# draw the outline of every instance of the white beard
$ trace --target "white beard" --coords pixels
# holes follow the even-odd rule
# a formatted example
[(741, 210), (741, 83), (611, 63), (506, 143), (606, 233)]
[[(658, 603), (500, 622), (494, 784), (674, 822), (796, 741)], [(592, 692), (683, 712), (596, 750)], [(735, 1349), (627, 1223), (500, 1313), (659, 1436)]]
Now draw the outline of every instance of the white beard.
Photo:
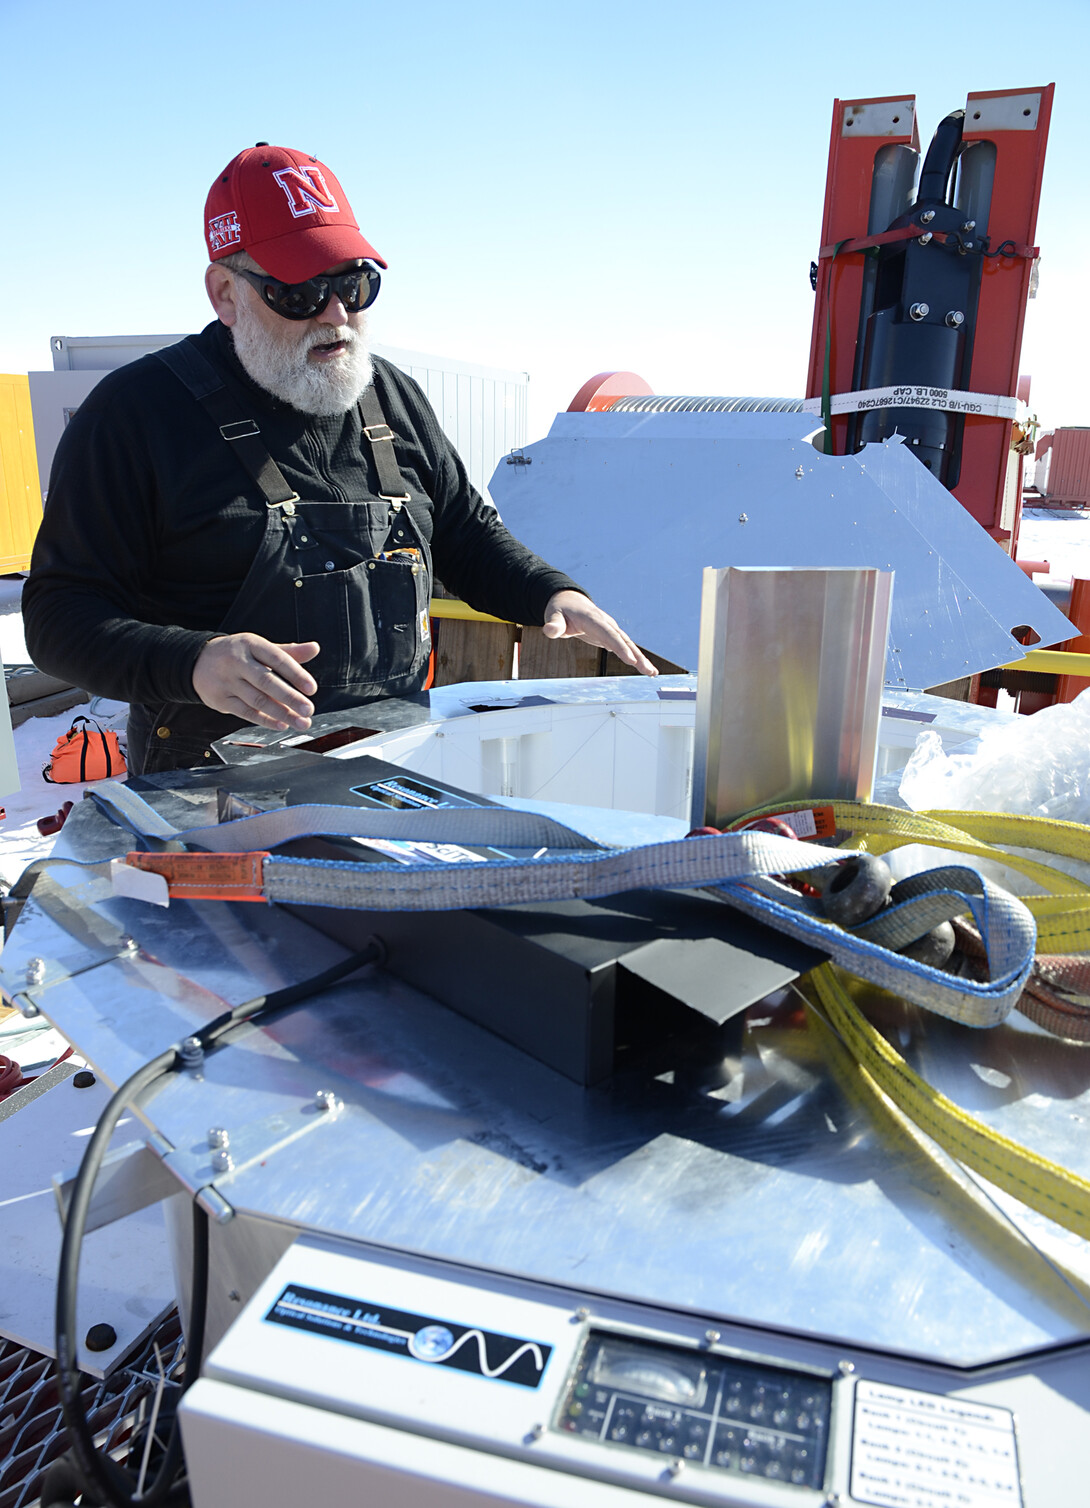
[[(284, 335), (273, 335), (249, 301), (254, 295), (239, 279), (234, 286), (243, 295), (235, 300), (237, 316), (232, 332), (236, 353), (247, 374), (263, 389), (302, 412), (325, 417), (349, 412), (372, 381), (373, 371), (364, 318), (361, 313), (355, 326), (324, 326), (307, 329), (297, 335), (291, 330), (291, 322), (284, 320)], [(310, 363), (306, 354), (315, 346), (344, 340), (349, 348), (333, 362)]]

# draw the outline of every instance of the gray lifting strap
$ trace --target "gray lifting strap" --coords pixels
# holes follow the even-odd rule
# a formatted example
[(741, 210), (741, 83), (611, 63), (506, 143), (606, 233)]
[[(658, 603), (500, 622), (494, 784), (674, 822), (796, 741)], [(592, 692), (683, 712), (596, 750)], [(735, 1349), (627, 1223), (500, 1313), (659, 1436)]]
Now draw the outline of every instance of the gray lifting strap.
[(165, 820), (130, 786), (115, 783), (86, 794), (106, 815), (138, 836), (179, 841), (215, 852), (252, 852), (270, 850), (295, 838), (323, 835), (509, 847), (587, 850), (599, 847), (593, 841), (544, 815), (498, 807), (424, 809), (399, 811), (315, 804), (284, 807), (227, 823), (182, 830)]
[[(815, 902), (774, 877), (839, 864), (844, 854), (766, 833), (740, 832), (611, 850), (592, 849), (585, 838), (538, 815), (496, 807), (394, 812), (317, 805), (289, 807), (216, 826), (180, 831), (162, 820), (127, 786), (90, 793), (98, 805), (132, 830), (218, 852), (265, 852), (294, 838), (319, 835), (551, 849), (540, 858), (450, 863), (365, 863), (272, 856), (264, 862), (263, 890), (268, 901), (368, 910), (445, 910), (598, 898), (638, 888), (714, 887), (715, 894), (739, 910), (826, 953), (847, 971), (968, 1026), (991, 1026), (1015, 1006), (1033, 964), (1037, 927), (1023, 903), (967, 868), (951, 865), (919, 879), (921, 895), (898, 904), (853, 934), (818, 915)], [(866, 931), (880, 930), (883, 937), (919, 936), (945, 916), (971, 912), (988, 949), (989, 981), (964, 980), (891, 951)]]

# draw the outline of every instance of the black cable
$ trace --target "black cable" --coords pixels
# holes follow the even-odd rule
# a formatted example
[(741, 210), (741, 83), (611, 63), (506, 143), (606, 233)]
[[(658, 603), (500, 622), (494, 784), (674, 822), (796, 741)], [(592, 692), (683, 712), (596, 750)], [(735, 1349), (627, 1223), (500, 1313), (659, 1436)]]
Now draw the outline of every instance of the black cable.
[[(172, 1047), (142, 1067), (112, 1096), (88, 1143), (73, 1190), (65, 1221), (58, 1275), (56, 1307), (56, 1369), (62, 1412), (80, 1465), (89, 1483), (110, 1502), (127, 1507), (134, 1502), (130, 1476), (107, 1454), (98, 1450), (82, 1404), (75, 1338), (79, 1255), (97, 1172), (116, 1126), (125, 1110), (151, 1084), (177, 1067), (180, 1060), (177, 1048)], [(160, 1484), (158, 1478), (146, 1498), (152, 1498)]]
[(75, 1508), (75, 1499), (82, 1496), (82, 1502), (89, 1508), (97, 1501), (97, 1495), (89, 1492), (77, 1463), (71, 1459), (71, 1452), (67, 1452), (50, 1463), (44, 1474), (40, 1489), (40, 1502), (43, 1508)]
[(259, 996), (225, 1012), (195, 1034), (205, 1050), (214, 1045), (233, 1027), (253, 1019), (258, 1016), (282, 1010), (323, 990), (369, 963), (382, 963), (386, 955), (382, 943), (376, 938), (371, 938), (365, 948), (320, 973), (295, 985), (284, 987), (266, 996)]
[(193, 1207), (193, 1245), (191, 1295), (189, 1325), (185, 1348), (185, 1368), (181, 1391), (183, 1395), (188, 1390), (199, 1374), (203, 1354), (207, 1311), (209, 1272), (209, 1218), (206, 1211), (194, 1200)]
[[(72, 1191), (65, 1220), (59, 1266), (56, 1305), (56, 1372), (63, 1417), (88, 1486), (114, 1508), (153, 1508), (184, 1501), (184, 1494), (170, 1485), (181, 1461), (180, 1430), (176, 1422), (154, 1482), (138, 1499), (134, 1494), (132, 1477), (111, 1457), (98, 1449), (81, 1399), (76, 1337), (79, 1258), (96, 1176), (112, 1135), (123, 1113), (160, 1078), (180, 1070), (184, 1063), (177, 1044), (158, 1055), (129, 1078), (110, 1099), (88, 1143)], [(327, 988), (370, 962), (381, 962), (385, 950), (373, 939), (364, 949), (308, 980), (255, 998), (226, 1011), (195, 1034), (206, 1052), (237, 1025), (279, 1012)], [(194, 1285), (187, 1342), (185, 1388), (191, 1385), (199, 1371), (206, 1315), (208, 1259), (208, 1221), (205, 1212), (194, 1205)]]

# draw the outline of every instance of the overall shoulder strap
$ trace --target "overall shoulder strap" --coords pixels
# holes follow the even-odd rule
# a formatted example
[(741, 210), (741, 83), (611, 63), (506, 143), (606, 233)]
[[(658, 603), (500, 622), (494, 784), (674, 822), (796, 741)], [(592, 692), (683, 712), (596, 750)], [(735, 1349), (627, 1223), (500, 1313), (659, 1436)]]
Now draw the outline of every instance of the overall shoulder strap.
[(220, 374), (188, 338), (154, 353), (207, 411), (225, 441), (229, 443), (243, 466), (257, 485), (269, 507), (282, 507), (285, 513), (293, 513), (299, 495), (290, 486), (260, 438), (260, 428), (252, 417), (239, 417), (237, 407)]
[(363, 433), (370, 444), (378, 476), (380, 497), (397, 505), (408, 502), (410, 495), (398, 466), (393, 444), (394, 432), (386, 422), (373, 381), (359, 398), (359, 407), (363, 422)]

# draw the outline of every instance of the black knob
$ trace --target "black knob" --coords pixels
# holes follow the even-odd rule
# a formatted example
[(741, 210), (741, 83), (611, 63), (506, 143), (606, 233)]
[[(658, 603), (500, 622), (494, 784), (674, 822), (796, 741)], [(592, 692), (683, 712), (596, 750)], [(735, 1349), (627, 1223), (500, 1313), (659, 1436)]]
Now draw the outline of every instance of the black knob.
[(88, 1350), (95, 1352), (107, 1351), (117, 1343), (117, 1335), (115, 1330), (109, 1323), (97, 1323), (90, 1328), (85, 1338), (85, 1344)]

